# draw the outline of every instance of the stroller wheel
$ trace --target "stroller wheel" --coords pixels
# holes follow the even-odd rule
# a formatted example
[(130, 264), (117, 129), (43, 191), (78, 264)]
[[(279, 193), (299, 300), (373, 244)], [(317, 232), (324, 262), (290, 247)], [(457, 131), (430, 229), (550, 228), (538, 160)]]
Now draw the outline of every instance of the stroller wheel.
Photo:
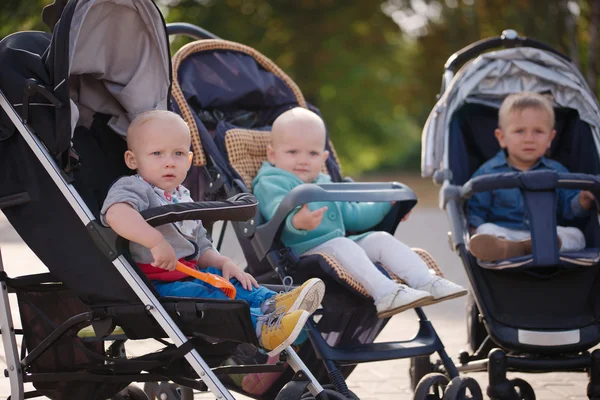
[(134, 385), (130, 385), (124, 389), (120, 392), (111, 398), (111, 400), (149, 400), (146, 394), (143, 390), (138, 387)]
[(413, 398), (415, 400), (442, 400), (449, 381), (446, 375), (439, 373), (429, 373), (422, 377), (416, 386)]
[(518, 378), (510, 379), (510, 382), (513, 386), (518, 394), (518, 400), (535, 400), (536, 398), (534, 391), (531, 385), (526, 381), (522, 379)]
[(434, 369), (429, 356), (418, 356), (410, 359), (410, 366), (409, 371), (411, 390), (415, 391), (415, 389), (422, 378), (428, 374), (433, 373)]
[(483, 400), (482, 391), (477, 381), (470, 377), (461, 377), (459, 376), (452, 379), (445, 392), (442, 400)]
[(149, 400), (193, 400), (193, 389), (181, 386), (174, 383), (164, 382), (159, 383), (155, 382), (149, 382), (144, 385), (144, 390)]
[[(340, 393), (336, 391), (335, 386), (331, 384), (323, 384), (324, 392), (328, 399), (337, 400), (360, 400), (352, 391), (348, 390), (349, 396), (345, 396)], [(305, 392), (299, 400), (318, 400), (309, 392)]]

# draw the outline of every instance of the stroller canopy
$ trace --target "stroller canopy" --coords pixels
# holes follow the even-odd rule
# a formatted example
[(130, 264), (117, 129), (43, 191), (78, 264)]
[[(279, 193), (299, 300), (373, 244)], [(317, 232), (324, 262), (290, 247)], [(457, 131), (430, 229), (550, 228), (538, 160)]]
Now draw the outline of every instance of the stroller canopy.
[(552, 53), (528, 47), (520, 47), (485, 53), (464, 65), (458, 72), (429, 115), (424, 127), (422, 139), (422, 177), (432, 176), (435, 171), (446, 168), (448, 164), (448, 128), (453, 115), (464, 103), (477, 103), (498, 108), (504, 98), (509, 94), (524, 91), (551, 93), (556, 107), (574, 109), (578, 111), (580, 119), (590, 125), (596, 147), (600, 149), (600, 112), (595, 96), (574, 64)]
[[(141, 112), (152, 109), (166, 109), (170, 85), (170, 70), (169, 47), (162, 17), (154, 4), (150, 1), (122, 0), (80, 0), (75, 8), (69, 29), (68, 42), (68, 78), (71, 102), (71, 128), (74, 129), (77, 124), (89, 125), (92, 114), (98, 112), (113, 116), (109, 124), (116, 132), (124, 135), (131, 119)], [(58, 40), (67, 40), (56, 35)]]
[[(141, 112), (152, 109), (167, 109), (170, 87), (171, 73), (168, 37), (162, 16), (154, 3), (149, 0), (81, 0), (68, 2), (54, 30), (52, 37), (43, 33), (21, 32), (9, 36), (0, 42), (0, 64), (4, 67), (0, 74), (0, 86), (10, 102), (17, 111), (23, 115), (23, 90), (26, 80), (32, 78), (45, 87), (60, 101), (62, 107), (55, 108), (48, 97), (34, 94), (29, 105), (29, 122), (52, 155), (57, 158), (69, 148), (75, 127), (82, 125), (89, 128), (95, 113), (111, 115), (109, 126), (116, 132), (124, 136), (131, 119)], [(8, 137), (15, 131), (5, 115), (0, 115), (0, 136)]]

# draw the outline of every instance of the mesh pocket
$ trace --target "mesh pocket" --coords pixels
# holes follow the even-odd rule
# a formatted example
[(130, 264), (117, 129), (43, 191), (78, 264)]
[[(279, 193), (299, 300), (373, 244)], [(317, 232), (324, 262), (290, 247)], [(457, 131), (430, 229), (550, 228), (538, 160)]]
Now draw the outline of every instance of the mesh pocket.
[[(17, 290), (19, 308), (27, 351), (30, 352), (55, 330), (63, 322), (76, 315), (89, 311), (88, 307), (71, 291), (59, 284), (44, 284)], [(37, 359), (29, 366), (26, 372), (31, 373), (65, 373), (84, 370), (94, 364), (103, 363), (93, 355), (104, 356), (104, 342), (85, 343), (77, 337), (77, 331), (87, 324), (83, 323), (75, 326), (64, 334)], [(36, 389), (49, 398), (57, 400), (63, 400), (80, 398), (95, 399), (106, 399), (126, 385), (113, 383), (109, 384), (79, 381), (71, 382), (58, 382), (33, 382)]]

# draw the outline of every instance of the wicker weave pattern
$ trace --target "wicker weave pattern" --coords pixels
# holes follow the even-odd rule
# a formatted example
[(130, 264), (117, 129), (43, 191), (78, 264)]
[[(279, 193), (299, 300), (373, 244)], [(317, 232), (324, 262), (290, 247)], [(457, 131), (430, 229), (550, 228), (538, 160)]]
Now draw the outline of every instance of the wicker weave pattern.
[[(343, 267), (335, 258), (325, 253), (310, 253), (319, 255), (324, 258), (331, 268), (335, 271), (339, 278), (343, 280), (354, 289), (358, 292), (368, 297), (369, 295), (363, 286), (351, 275)], [(419, 248), (413, 248), (412, 250), (419, 255), (429, 268), (434, 271), (436, 275), (443, 277), (443, 274), (433, 257), (426, 251)], [(394, 274), (389, 271), (383, 264), (382, 266), (389, 274), (392, 279), (399, 283), (405, 284), (405, 282)]]
[[(186, 101), (179, 83), (178, 76), (178, 70), (180, 65), (186, 58), (195, 53), (204, 51), (221, 50), (228, 50), (242, 52), (251, 56), (266, 70), (271, 72), (285, 82), (290, 88), (296, 98), (298, 104), (303, 108), (307, 108), (307, 104), (301, 91), (294, 81), (274, 63), (268, 58), (259, 52), (252, 48), (238, 43), (219, 39), (210, 39), (192, 42), (185, 45), (177, 51), (172, 60), (173, 68), (173, 75), (172, 94), (181, 112), (184, 119), (190, 128), (192, 136), (192, 147), (194, 154), (193, 166), (202, 166), (206, 165), (206, 158), (202, 146), (197, 126), (193, 117), (192, 111)], [(340, 161), (334, 148), (330, 140), (329, 142), (333, 157), (341, 170)]]
[[(263, 162), (267, 160), (266, 149), (270, 141), (270, 132), (265, 131), (242, 129), (229, 129), (225, 134), (225, 143), (229, 161), (234, 170), (241, 176), (249, 190), (252, 191), (252, 182)], [(323, 174), (328, 172), (324, 163), (322, 169)]]

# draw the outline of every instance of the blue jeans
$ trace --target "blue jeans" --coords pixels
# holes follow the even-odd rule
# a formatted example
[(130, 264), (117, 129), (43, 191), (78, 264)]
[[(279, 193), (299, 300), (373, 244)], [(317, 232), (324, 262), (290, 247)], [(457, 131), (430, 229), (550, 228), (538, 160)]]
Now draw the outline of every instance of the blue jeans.
[[(220, 299), (230, 299), (222, 291), (203, 281), (194, 278), (190, 280), (169, 282), (152, 280), (152, 283), (161, 296), (186, 297)], [(252, 288), (252, 292), (244, 289), (237, 279), (231, 279), (230, 281), (236, 289), (236, 294), (235, 299), (246, 301), (249, 305), (253, 325), (256, 330), (257, 318), (264, 315), (260, 308), (264, 301), (277, 294), (277, 293), (262, 286), (258, 288)], [(221, 270), (212, 267), (200, 271), (222, 276)]]

